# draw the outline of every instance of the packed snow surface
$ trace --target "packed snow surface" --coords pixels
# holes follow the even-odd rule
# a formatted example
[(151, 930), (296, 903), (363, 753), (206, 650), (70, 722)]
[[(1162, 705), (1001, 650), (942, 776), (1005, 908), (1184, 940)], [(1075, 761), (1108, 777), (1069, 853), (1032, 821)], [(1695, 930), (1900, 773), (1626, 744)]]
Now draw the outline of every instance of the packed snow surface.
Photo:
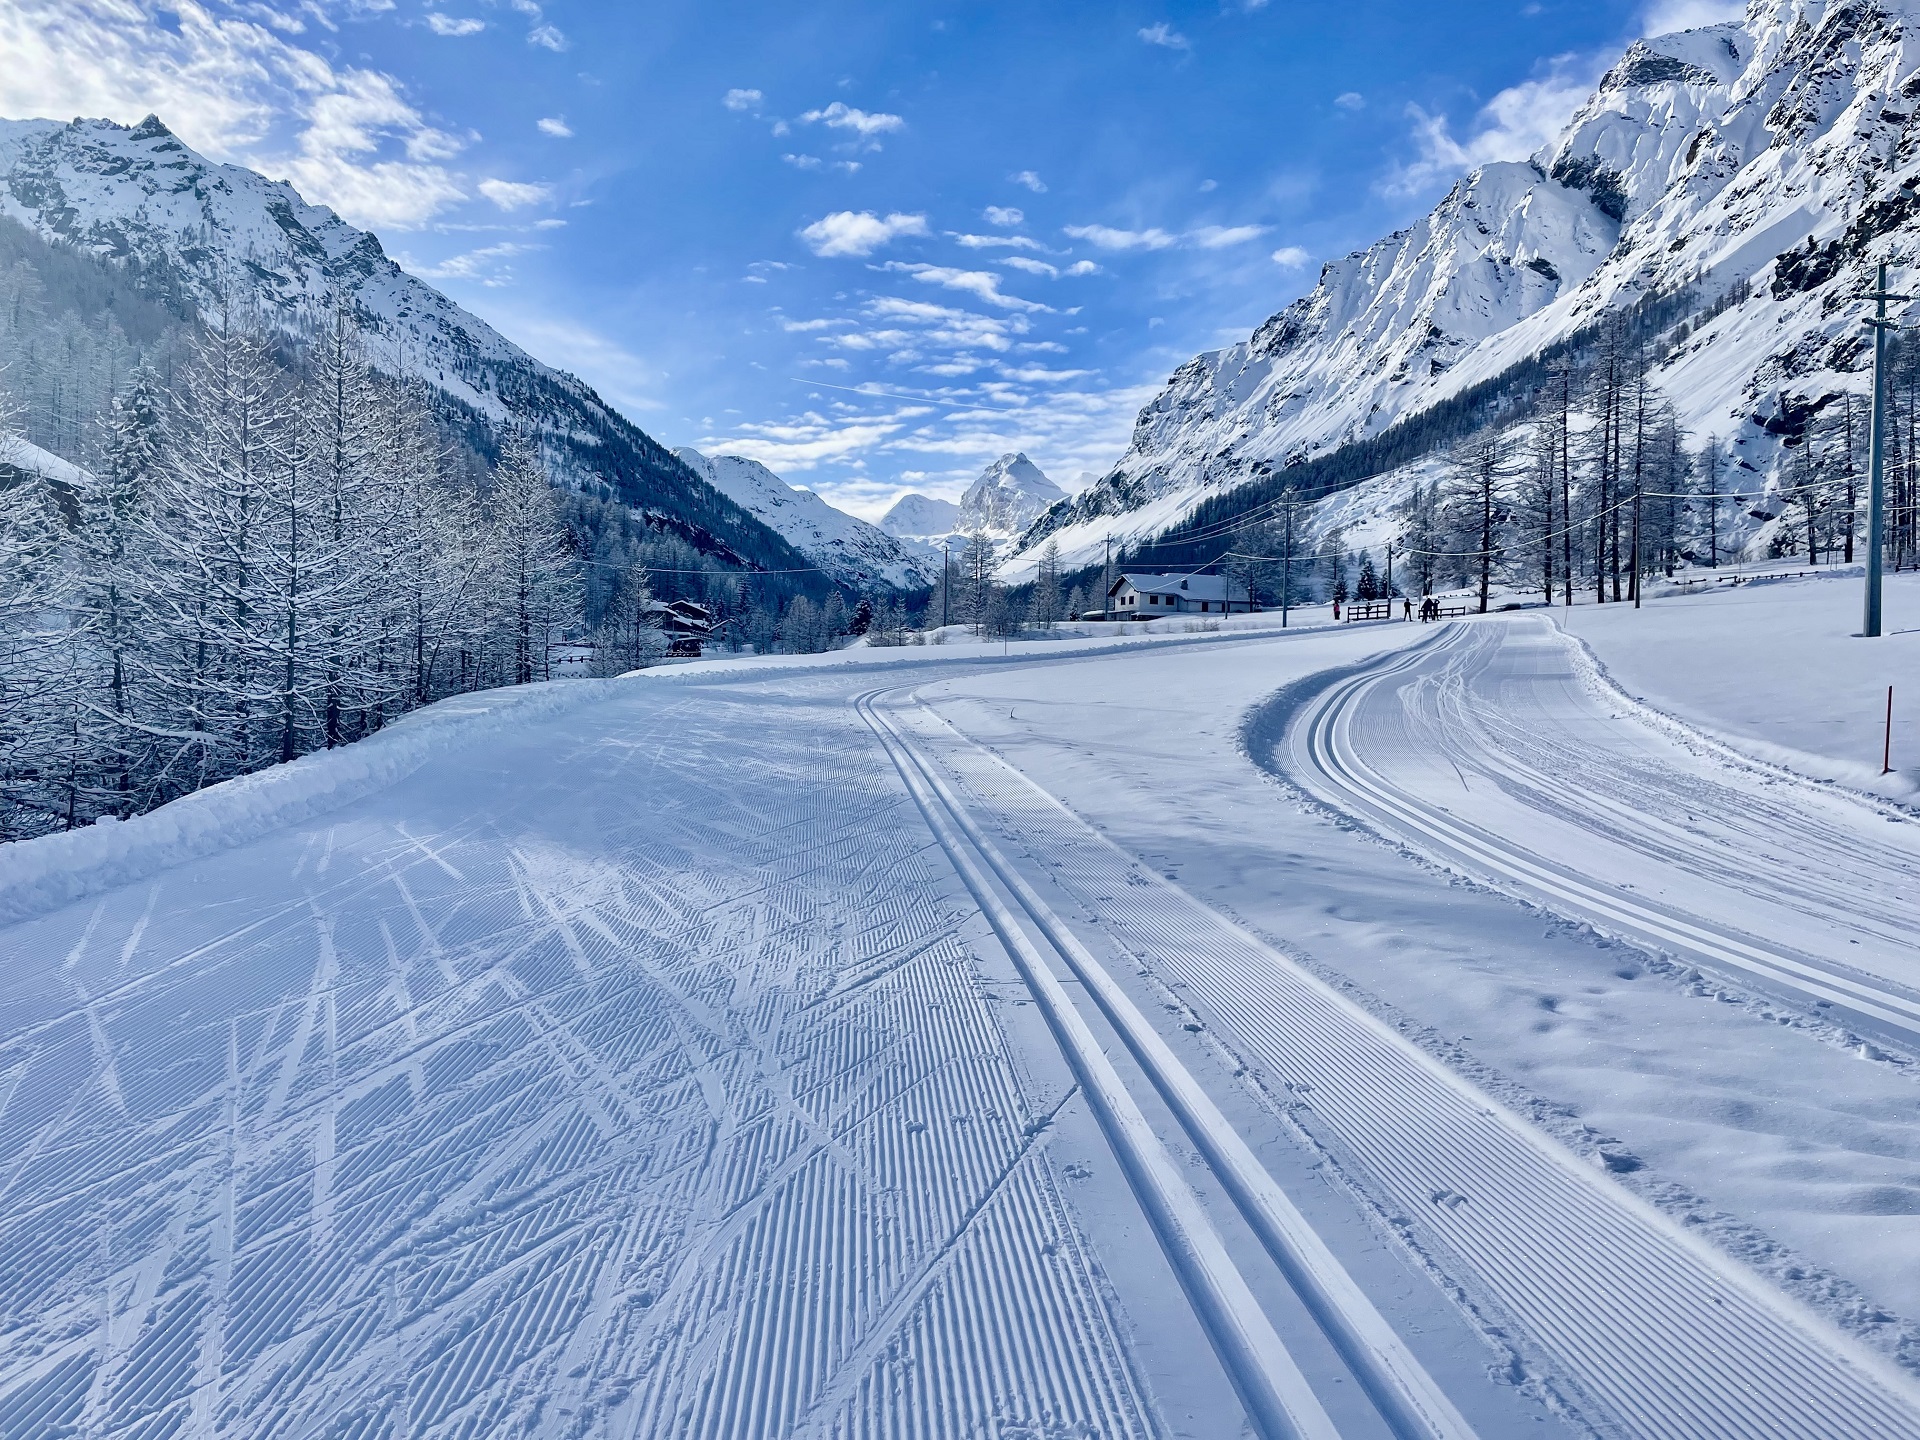
[[(0, 942), (0, 1434), (1111, 1437), (1242, 1434), (1241, 1396), (1269, 1393), (1338, 1436), (1385, 1437), (1392, 1394), (1429, 1397), (1430, 1435), (1900, 1435), (1920, 1430), (1910, 1304), (1920, 1273), (1908, 1222), (1920, 1184), (1913, 1072), (1893, 1021), (1856, 1034), (1849, 1005), (1902, 1005), (1898, 870), (1914, 845), (1880, 807), (1745, 761), (1627, 699), (1541, 615), (1275, 631), (1268, 615), (1206, 633), (1115, 634), (672, 667), (613, 682), (536, 688), (478, 718), (425, 713), (376, 741), (191, 797), (224, 808), (168, 864), (160, 829), (29, 842), (0, 852), (18, 904)], [(1578, 890), (1530, 894), (1405, 819), (1412, 803), (1569, 869), (1605, 902), (1660, 903), (1702, 954), (1676, 963), (1620, 935)], [(1763, 976), (1730, 949), (1750, 924), (1762, 904), (1769, 942), (1819, 973)], [(1293, 758), (1321, 717), (1346, 726), (1354, 769)], [(1653, 893), (1684, 829), (1674, 805), (1713, 806), (1679, 856), (1699, 885)], [(66, 898), (39, 888), (65, 859), (90, 869)]]
[[(1892, 574), (1885, 578), (1883, 636), (1873, 640), (1859, 637), (1864, 583), (1858, 566), (1831, 577), (1730, 581), (1699, 578), (1693, 595), (1652, 597), (1639, 613), (1622, 606), (1579, 606), (1560, 615), (1563, 626), (1586, 642), (1614, 680), (1637, 699), (1725, 739), (1743, 751), (1810, 775), (1911, 800), (1920, 790), (1920, 574)], [(1888, 688), (1893, 688), (1891, 775), (1884, 775)]]

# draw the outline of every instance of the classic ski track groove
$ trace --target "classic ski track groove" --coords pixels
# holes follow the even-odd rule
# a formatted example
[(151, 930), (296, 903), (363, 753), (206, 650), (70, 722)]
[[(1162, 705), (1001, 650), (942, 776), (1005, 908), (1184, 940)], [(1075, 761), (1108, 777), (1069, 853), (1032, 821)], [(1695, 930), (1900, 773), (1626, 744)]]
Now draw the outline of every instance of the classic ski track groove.
[[(1099, 962), (1076, 938), (988, 839), (949, 788), (874, 703), (885, 691), (860, 701), (870, 724), (900, 745), (932, 800), (1021, 908), (1068, 972), (1081, 982), (1195, 1145), (1390, 1429), (1404, 1440), (1473, 1440), (1474, 1431), (1359, 1288), (1218, 1107)], [(1048, 1003), (1071, 1008), (1071, 999), (1056, 984), (1049, 989)], [(1046, 960), (1034, 955), (1028, 963), (1044, 968)], [(976, 897), (990, 889), (981, 881)]]
[(1265, 1440), (1339, 1440), (1337, 1431), (1230, 1256), (1200, 1201), (1107, 1058), (1099, 1042), (1045, 958), (988, 881), (975, 856), (991, 867), (993, 859), (931, 771), (872, 703), (877, 691), (856, 698), (856, 709), (888, 751), (901, 778), (965, 884), (1020, 971), (1078, 1082), (1168, 1261), (1258, 1435)]
[(1055, 1180), (1045, 1122), (1072, 1092), (1023, 1079), (961, 933), (970, 913), (878, 744), (835, 692), (770, 728), (748, 694), (709, 693), (695, 709), (637, 686), (634, 699), (528, 729), (512, 765), (481, 770), (472, 818), (431, 825), (374, 800), (0, 933), (0, 975), (35, 977), (7, 989), (0, 1074), (0, 1435), (289, 1440), (487, 1440), (505, 1434), (705, 1440), (964, 1440), (1000, 1432), (1164, 1440), (1098, 1267)]
[[(1541, 814), (1660, 860), (1664, 866), (1760, 903), (1779, 903), (1838, 932), (1905, 949), (1920, 930), (1914, 884), (1920, 877), (1913, 853), (1862, 844), (1860, 837), (1794, 800), (1805, 796), (1827, 806), (1853, 803), (1832, 790), (1765, 776), (1786, 798), (1722, 788), (1651, 758), (1636, 770), (1610, 752), (1607, 765), (1581, 764), (1571, 737), (1542, 734), (1466, 697), (1470, 668), (1512, 635), (1512, 621), (1496, 626), (1455, 626), (1438, 643), (1338, 682), (1314, 702), (1290, 732), (1291, 773), (1321, 798), (1439, 851), (1440, 858), (1555, 909), (1709, 964), (1745, 972), (1775, 987), (1866, 1015), (1920, 1042), (1920, 993), (1848, 963), (1802, 951), (1583, 876), (1549, 856), (1524, 852), (1481, 827), (1391, 784), (1358, 750), (1353, 725), (1379, 693), (1409, 675), (1423, 707), (1403, 706), (1407, 723), (1431, 746)], [(1549, 631), (1562, 648), (1573, 643)]]
[[(1601, 1427), (1647, 1440), (1778, 1440), (1920, 1434), (1920, 1399), (1903, 1377), (1512, 1114), (1316, 977), (1105, 839), (1032, 780), (930, 711), (917, 739), (1030, 853), (1050, 856), (1049, 873), (1116, 944), (1179, 983), (1207, 1022), (1224, 1030), (1337, 1147), (1356, 1179), (1401, 1212), (1454, 1275), (1512, 1319), (1555, 1368), (1554, 1378)], [(1419, 661), (1402, 655), (1369, 673), (1393, 673)]]

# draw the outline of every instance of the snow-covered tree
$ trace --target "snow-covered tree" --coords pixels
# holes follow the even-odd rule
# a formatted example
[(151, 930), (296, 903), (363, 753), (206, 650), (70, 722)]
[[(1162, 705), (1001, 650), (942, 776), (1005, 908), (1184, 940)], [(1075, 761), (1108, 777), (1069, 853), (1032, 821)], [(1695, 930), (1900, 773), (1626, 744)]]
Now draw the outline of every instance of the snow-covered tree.
[(552, 642), (580, 611), (579, 584), (554, 490), (545, 474), (534, 439), (516, 431), (504, 441), (489, 495), (488, 570), (493, 582), (492, 604), (506, 683), (523, 684), (548, 677)]
[(643, 571), (623, 575), (598, 627), (592, 634), (593, 656), (590, 669), (595, 676), (616, 676), (656, 664), (668, 654), (669, 642), (662, 629), (660, 614)]
[(1062, 575), (1062, 560), (1057, 541), (1050, 539), (1037, 564), (1029, 610), (1031, 622), (1040, 630), (1048, 630), (1062, 617), (1061, 579)]

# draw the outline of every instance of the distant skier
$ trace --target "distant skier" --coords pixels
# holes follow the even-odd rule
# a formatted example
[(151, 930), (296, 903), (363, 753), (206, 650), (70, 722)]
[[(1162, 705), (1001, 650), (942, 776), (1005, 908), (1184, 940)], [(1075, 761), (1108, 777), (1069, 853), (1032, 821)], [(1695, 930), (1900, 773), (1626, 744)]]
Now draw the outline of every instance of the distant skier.
[(1403, 620), (1411, 622), (1412, 618), (1412, 603), (1410, 597), (1403, 597)]

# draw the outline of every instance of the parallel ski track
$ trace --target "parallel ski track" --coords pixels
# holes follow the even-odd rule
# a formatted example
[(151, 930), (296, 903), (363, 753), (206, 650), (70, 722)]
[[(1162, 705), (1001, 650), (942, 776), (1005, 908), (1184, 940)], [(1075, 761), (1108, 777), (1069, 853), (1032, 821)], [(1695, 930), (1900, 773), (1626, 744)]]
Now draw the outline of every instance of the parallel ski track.
[[(1862, 820), (1886, 826), (1864, 803), (1748, 765), (1744, 785), (1714, 778), (1707, 763), (1677, 764), (1662, 753), (1668, 743), (1630, 723), (1601, 735), (1611, 717), (1574, 675), (1568, 639), (1534, 621), (1453, 626), (1438, 643), (1342, 680), (1316, 699), (1290, 733), (1290, 770), (1322, 798), (1436, 852), (1437, 857), (1554, 909), (1723, 970), (1743, 971), (1776, 989), (1847, 1009), (1920, 1042), (1920, 990), (1831, 954), (1818, 954), (1765, 934), (1769, 916), (1789, 921), (1856, 954), (1909, 962), (1920, 925), (1920, 847), (1899, 833), (1879, 842)], [(1385, 740), (1450, 764), (1449, 774), (1473, 775), (1567, 832), (1648, 857), (1695, 896), (1719, 897), (1716, 916), (1600, 881), (1536, 845), (1524, 848), (1392, 780), (1369, 742)], [(1538, 697), (1509, 683), (1484, 683), (1497, 652), (1514, 646), (1537, 671)], [(1513, 707), (1538, 702), (1543, 713), (1521, 713)], [(1737, 913), (1755, 929), (1729, 923)]]
[(911, 717), (917, 745), (958, 779), (980, 808), (1015, 833), (1095, 926), (1168, 980), (1270, 1080), (1286, 1087), (1308, 1127), (1332, 1145), (1355, 1179), (1404, 1217), (1412, 1238), (1495, 1313), (1503, 1313), (1553, 1369), (1553, 1381), (1595, 1426), (1614, 1433), (1657, 1440), (1806, 1440), (1920, 1435), (1920, 1404), (1906, 1380), (1485, 1096), (1291, 960), (1111, 844), (1033, 782), (926, 710)]
[(501, 1434), (718, 1440), (969, 1440), (991, 1433), (1158, 1439), (1164, 1434), (1046, 1152), (1050, 1111), (1024, 1084), (958, 928), (968, 914), (866, 732), (835, 697), (773, 722), (751, 695), (713, 694), (545, 729), (508, 757), (511, 785), (462, 776), (480, 820), (438, 832), (347, 813), (197, 866), (211, 882), (157, 880), (0, 935), (0, 1440), (233, 1435), (255, 1440), (486, 1440)]
[[(973, 862), (976, 855), (1018, 906), (1062, 967), (1082, 984), (1209, 1165), (1392, 1432), (1405, 1440), (1473, 1440), (1474, 1432), (1333, 1255), (1213, 1101), (1110, 975), (998, 851), (936, 772), (873, 702), (885, 692), (875, 692), (858, 703), (870, 726), (896, 749), (895, 762), (976, 895), (1012, 948), (1017, 948), (1075, 1068), (1101, 1071), (1104, 1088), (1120, 1085), (1050, 968)], [(1113, 1116), (1106, 1127), (1123, 1163), (1140, 1173), (1150, 1170), (1136, 1127)], [(1176, 1266), (1185, 1263), (1186, 1238), (1176, 1232), (1162, 1237)], [(1110, 1108), (1138, 1114), (1124, 1091), (1106, 1101)], [(1224, 1364), (1244, 1361), (1228, 1343), (1220, 1347)], [(1221, 1300), (1207, 1295), (1197, 1308), (1218, 1309)], [(1164, 1187), (1166, 1180), (1147, 1176), (1139, 1184)], [(1154, 1194), (1148, 1203), (1170, 1209), (1167, 1199)]]
[(871, 693), (856, 699), (856, 709), (887, 748), (901, 778), (1038, 1003), (1170, 1265), (1261, 1440), (1339, 1440), (1337, 1431), (1229, 1254), (1200, 1201), (1101, 1048), (1100, 1043), (1045, 958), (982, 871), (994, 860), (934, 775), (873, 706)]

